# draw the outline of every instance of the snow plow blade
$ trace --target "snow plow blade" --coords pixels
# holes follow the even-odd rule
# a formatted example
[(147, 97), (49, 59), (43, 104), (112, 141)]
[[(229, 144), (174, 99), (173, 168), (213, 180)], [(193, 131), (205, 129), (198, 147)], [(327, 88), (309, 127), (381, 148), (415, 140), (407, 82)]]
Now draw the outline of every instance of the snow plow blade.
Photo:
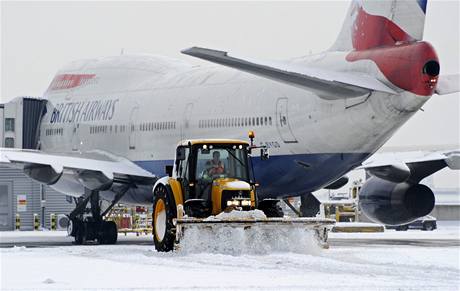
[(302, 229), (314, 231), (315, 237), (319, 245), (323, 248), (328, 248), (329, 246), (327, 242), (328, 233), (335, 224), (335, 220), (330, 219), (310, 217), (306, 218), (267, 218), (263, 219), (253, 218), (244, 218), (238, 219), (234, 218), (224, 219), (194, 218), (185, 217), (183, 218), (179, 218), (175, 220), (176, 228), (176, 242), (178, 243), (184, 235), (184, 230), (190, 227), (206, 228), (221, 227), (242, 228), (246, 231), (252, 227), (277, 227), (289, 229), (290, 228)]
[(304, 218), (278, 218), (256, 219), (210, 219), (190, 218), (186, 218), (176, 219), (176, 225), (200, 224), (204, 225), (225, 224), (231, 226), (249, 226), (257, 224), (278, 225), (295, 225), (299, 224), (310, 227), (317, 227), (330, 225), (331, 226), (335, 225), (335, 220), (331, 219), (314, 218), (306, 217)]

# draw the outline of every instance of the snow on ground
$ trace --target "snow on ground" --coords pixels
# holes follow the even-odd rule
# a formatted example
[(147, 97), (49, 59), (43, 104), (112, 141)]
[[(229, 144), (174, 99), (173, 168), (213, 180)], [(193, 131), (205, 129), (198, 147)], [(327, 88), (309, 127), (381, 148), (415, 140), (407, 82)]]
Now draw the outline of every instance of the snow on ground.
[[(73, 246), (46, 247), (34, 248), (17, 247), (0, 249), (1, 271), (1, 289), (48, 289), (46, 290), (115, 288), (122, 289), (205, 289), (209, 290), (218, 289), (299, 290), (376, 290), (460, 290), (460, 251), (458, 246), (429, 247), (408, 245), (350, 246), (339, 246), (324, 250), (316, 250), (309, 253), (301, 248), (284, 251), (280, 248), (261, 253), (247, 248), (244, 252), (235, 252), (235, 248), (230, 250), (223, 248), (211, 252), (196, 248), (202, 241), (212, 245), (230, 243), (236, 246), (242, 245), (237, 236), (216, 238), (213, 243), (209, 242), (212, 238), (196, 234), (191, 239), (196, 242), (181, 247), (181, 251), (174, 253), (157, 253), (151, 245)], [(459, 230), (457, 226), (444, 227), (440, 222), (439, 231), (425, 232), (415, 230), (406, 232), (385, 231), (389, 235), (397, 234), (398, 239), (413, 238), (422, 235), (430, 235), (434, 239), (458, 240)], [(296, 244), (311, 244), (309, 234), (298, 234), (292, 238)], [(368, 237), (369, 234), (358, 234), (357, 238)], [(15, 236), (7, 232), (0, 236)], [(332, 234), (342, 236), (346, 238), (350, 234)], [(274, 241), (264, 241), (265, 245)]]

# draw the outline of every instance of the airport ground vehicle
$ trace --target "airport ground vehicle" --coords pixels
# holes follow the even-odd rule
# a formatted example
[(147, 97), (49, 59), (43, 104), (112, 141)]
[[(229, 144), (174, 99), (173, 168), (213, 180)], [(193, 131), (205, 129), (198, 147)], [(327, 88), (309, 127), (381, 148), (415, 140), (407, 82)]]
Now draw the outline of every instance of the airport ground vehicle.
[[(320, 242), (326, 243), (327, 233), (334, 223), (332, 219), (311, 218), (284, 218), (276, 200), (257, 201), (257, 186), (252, 169), (250, 153), (257, 149), (261, 149), (261, 159), (268, 159), (268, 151), (264, 148), (256, 147), (244, 141), (225, 139), (204, 139), (202, 140), (189, 140), (181, 141), (176, 149), (176, 157), (173, 166), (166, 166), (168, 175), (158, 180), (153, 189), (154, 198), (153, 211), (153, 228), (155, 248), (159, 251), (171, 251), (179, 242), (186, 227), (201, 225), (208, 227), (221, 226), (242, 227), (246, 228), (259, 224), (271, 224), (276, 227), (290, 226), (310, 228), (315, 231)], [(264, 217), (250, 217), (226, 219), (216, 219), (216, 215), (234, 210), (247, 212), (256, 209), (264, 211)]]
[(431, 231), (437, 229), (437, 221), (435, 217), (428, 215), (427, 215), (409, 224), (400, 225), (396, 226), (386, 226), (387, 229), (394, 229), (397, 231), (406, 231), (409, 229), (418, 229), (426, 231)]

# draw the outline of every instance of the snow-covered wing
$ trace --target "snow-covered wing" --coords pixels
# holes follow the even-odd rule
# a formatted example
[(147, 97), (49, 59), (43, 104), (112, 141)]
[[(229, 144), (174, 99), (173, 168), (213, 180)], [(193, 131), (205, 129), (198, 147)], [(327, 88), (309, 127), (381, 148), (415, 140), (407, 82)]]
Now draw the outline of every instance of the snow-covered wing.
[(453, 74), (451, 75), (443, 75), (439, 76), (438, 82), (437, 84), (436, 91), (435, 92), (439, 95), (443, 95), (450, 94), (458, 92), (460, 92), (460, 74)]
[(63, 154), (57, 153), (49, 153), (36, 150), (28, 150), (4, 148), (0, 148), (0, 164), (5, 164), (15, 167), (23, 167), (38, 178), (42, 178), (40, 182), (47, 183), (46, 178), (59, 177), (63, 172), (75, 174), (75, 178), (82, 183), (97, 176), (102, 174), (104, 179), (113, 181), (116, 180), (124, 180), (128, 182), (133, 182), (145, 184), (152, 184), (156, 181), (156, 177), (128, 160), (102, 151), (95, 151), (84, 153), (77, 153), (73, 154), (67, 153)]
[(197, 47), (193, 47), (188, 49), (183, 50), (182, 53), (250, 73), (256, 75), (303, 88), (312, 92), (325, 99), (337, 99), (361, 96), (372, 91), (378, 91), (392, 94), (396, 94), (396, 92), (375, 78), (359, 73), (348, 72), (344, 73), (315, 68), (311, 68), (285, 62), (263, 61), (247, 58), (239, 58), (231, 55), (227, 52)]

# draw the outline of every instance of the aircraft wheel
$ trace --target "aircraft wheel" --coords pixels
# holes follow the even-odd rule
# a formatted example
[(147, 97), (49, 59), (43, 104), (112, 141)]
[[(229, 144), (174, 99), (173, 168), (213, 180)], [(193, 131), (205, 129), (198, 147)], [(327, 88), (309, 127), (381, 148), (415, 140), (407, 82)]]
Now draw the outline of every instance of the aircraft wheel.
[(263, 211), (266, 216), (270, 218), (271, 217), (283, 217), (284, 213), (280, 205), (279, 205), (277, 200), (265, 200), (261, 202), (260, 201), (258, 208)]
[(86, 242), (87, 233), (86, 232), (86, 225), (82, 222), (75, 221), (77, 222), (73, 225), (75, 233), (74, 240), (75, 244), (80, 245), (85, 244)]
[(158, 186), (155, 190), (154, 194), (153, 215), (153, 229), (155, 249), (161, 252), (168, 252), (173, 250), (176, 235), (176, 231), (175, 227), (173, 223), (173, 218), (175, 218), (177, 212), (173, 197), (169, 193), (166, 188), (162, 186)]
[(118, 235), (116, 223), (112, 221), (103, 221), (102, 224), (102, 236), (100, 240), (101, 245), (102, 244), (115, 244), (117, 241), (117, 237)]

